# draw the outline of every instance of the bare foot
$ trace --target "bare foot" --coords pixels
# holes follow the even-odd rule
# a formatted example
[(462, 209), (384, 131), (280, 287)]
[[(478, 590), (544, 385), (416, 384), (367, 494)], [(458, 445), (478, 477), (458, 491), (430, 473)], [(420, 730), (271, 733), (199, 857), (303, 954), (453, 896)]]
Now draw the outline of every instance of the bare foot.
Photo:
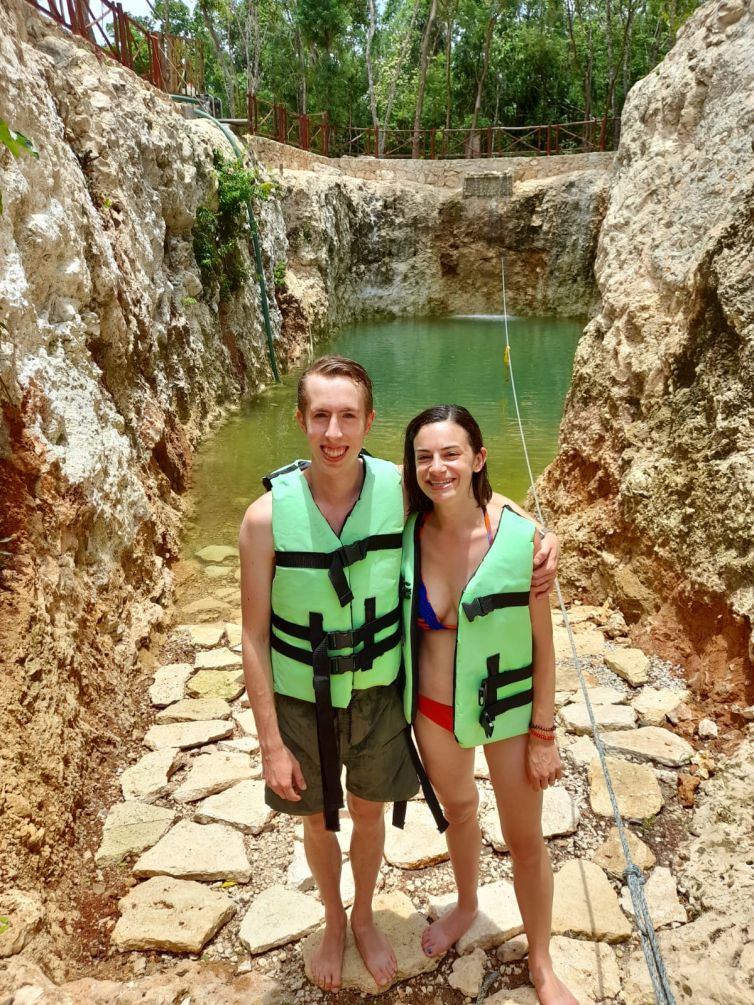
[(536, 977), (530, 973), (530, 977), (538, 996), (541, 1005), (579, 1005), (578, 1001), (555, 974), (551, 967), (539, 972)]
[(469, 910), (462, 910), (457, 906), (425, 929), (422, 935), (422, 948), (426, 956), (437, 957), (443, 955), (471, 926), (477, 914), (477, 909)]
[(383, 986), (392, 982), (397, 972), (397, 961), (391, 945), (383, 934), (379, 930), (372, 919), (364, 923), (356, 922), (351, 918), (351, 925), (356, 945), (365, 964), (378, 986)]
[(342, 973), (342, 966), (346, 937), (346, 917), (344, 911), (340, 916), (331, 921), (326, 921), (323, 939), (317, 951), (311, 959), (311, 979), (313, 983), (323, 990), (336, 992), (340, 989)]

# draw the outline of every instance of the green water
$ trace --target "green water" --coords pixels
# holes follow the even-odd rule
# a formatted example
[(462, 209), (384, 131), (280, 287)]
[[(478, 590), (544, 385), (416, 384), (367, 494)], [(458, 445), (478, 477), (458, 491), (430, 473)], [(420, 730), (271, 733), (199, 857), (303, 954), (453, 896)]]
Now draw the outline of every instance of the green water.
[[(479, 421), (489, 453), (489, 468), (493, 487), (521, 503), (528, 488), (528, 477), (516, 421), (510, 383), (506, 382), (503, 364), (504, 331), (502, 318), (457, 317), (432, 320), (405, 320), (359, 324), (342, 330), (327, 344), (317, 345), (318, 354), (334, 351), (360, 361), (374, 381), (376, 420), (365, 445), (372, 454), (400, 461), (403, 431), (409, 419), (423, 408), (445, 401), (465, 405)], [(234, 544), (245, 507), (262, 492), (260, 480), (265, 473), (297, 457), (306, 456), (306, 442), (293, 418), (297, 380), (305, 362), (276, 385), (258, 396), (205, 441), (196, 457), (192, 489), (192, 519), (187, 530), (186, 553), (208, 544)], [(582, 323), (552, 319), (514, 318), (508, 322), (514, 376), (532, 466), (536, 477), (555, 456), (564, 398), (570, 382), (573, 358)]]

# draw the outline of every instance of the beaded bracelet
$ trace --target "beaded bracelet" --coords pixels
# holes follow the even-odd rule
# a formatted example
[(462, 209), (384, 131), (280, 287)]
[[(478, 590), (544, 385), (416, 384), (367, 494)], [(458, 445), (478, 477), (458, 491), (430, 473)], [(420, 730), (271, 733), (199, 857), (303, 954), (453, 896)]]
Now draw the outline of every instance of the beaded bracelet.
[(556, 729), (556, 725), (552, 725), (551, 727), (545, 727), (532, 722), (529, 727), (544, 733), (555, 733)]
[(529, 731), (529, 735), (533, 736), (538, 739), (543, 741), (555, 743), (556, 737), (554, 732), (549, 733), (540, 732), (533, 727), (530, 727)]

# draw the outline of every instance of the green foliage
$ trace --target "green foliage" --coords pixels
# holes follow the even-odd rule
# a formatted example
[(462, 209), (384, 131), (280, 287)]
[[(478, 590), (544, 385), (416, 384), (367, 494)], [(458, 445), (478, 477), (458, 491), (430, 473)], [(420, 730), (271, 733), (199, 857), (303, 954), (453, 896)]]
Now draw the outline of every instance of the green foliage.
[[(23, 153), (24, 153), (38, 160), (39, 155), (31, 141), (21, 133), (12, 129), (4, 119), (0, 118), (0, 144), (4, 145), (16, 159)], [(3, 211), (2, 195), (0, 192), (0, 215)]]
[(275, 288), (283, 290), (286, 288), (286, 282), (287, 262), (284, 260), (278, 260), (273, 267), (273, 277)]
[(10, 919), (6, 916), (0, 916), (0, 935), (4, 934), (10, 926)]
[(193, 243), (194, 253), (201, 272), (203, 288), (209, 294), (218, 286), (221, 300), (240, 289), (250, 276), (240, 242), (249, 235), (248, 205), (256, 201), (267, 199), (276, 188), (276, 183), (264, 180), (253, 170), (246, 169), (235, 160), (228, 160), (216, 149), (213, 158), (217, 179), (216, 207), (204, 205), (198, 209), (194, 229)]

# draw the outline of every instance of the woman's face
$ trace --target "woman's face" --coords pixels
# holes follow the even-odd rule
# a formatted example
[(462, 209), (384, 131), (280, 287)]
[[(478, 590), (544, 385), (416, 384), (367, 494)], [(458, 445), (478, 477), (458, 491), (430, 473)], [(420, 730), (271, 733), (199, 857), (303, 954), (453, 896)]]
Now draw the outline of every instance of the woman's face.
[(472, 496), (472, 474), (481, 470), (486, 460), (486, 451), (484, 446), (477, 455), (472, 450), (467, 434), (463, 427), (450, 420), (423, 425), (413, 441), (418, 486), (434, 504), (459, 496)]

